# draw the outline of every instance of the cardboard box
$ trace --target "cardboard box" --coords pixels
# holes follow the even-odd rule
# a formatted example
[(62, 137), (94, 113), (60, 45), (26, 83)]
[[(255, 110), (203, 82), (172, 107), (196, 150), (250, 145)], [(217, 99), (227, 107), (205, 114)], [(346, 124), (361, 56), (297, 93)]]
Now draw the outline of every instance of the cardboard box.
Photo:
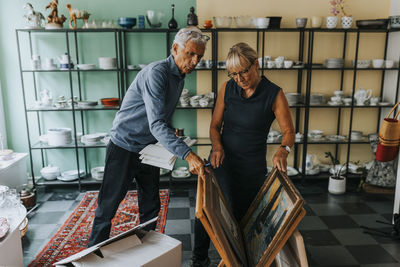
[(182, 250), (182, 242), (166, 235), (153, 231), (146, 232), (140, 229), (152, 222), (156, 221), (157, 217), (143, 224), (139, 225), (128, 231), (120, 234), (60, 261), (55, 264), (57, 266), (77, 266), (81, 267), (104, 266), (110, 267), (131, 266), (139, 266), (154, 267), (158, 266), (173, 267), (181, 266)]

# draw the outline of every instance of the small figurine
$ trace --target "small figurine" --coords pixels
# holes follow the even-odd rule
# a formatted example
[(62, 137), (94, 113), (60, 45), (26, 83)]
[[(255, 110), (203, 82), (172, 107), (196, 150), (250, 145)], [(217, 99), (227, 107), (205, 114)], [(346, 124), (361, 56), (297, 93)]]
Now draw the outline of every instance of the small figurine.
[(198, 24), (198, 20), (197, 16), (194, 12), (194, 7), (191, 7), (190, 9), (190, 13), (188, 14), (187, 23), (188, 26), (197, 26)]
[(23, 7), (23, 9), (27, 9), (27, 11), (26, 15), (24, 15), (25, 20), (26, 18), (26, 24), (25, 28), (30, 29), (38, 29), (43, 28), (42, 25), (42, 21), (45, 20), (45, 19), (42, 13), (35, 11), (30, 3), (26, 3)]
[(67, 4), (66, 6), (69, 12), (70, 19), (69, 22), (69, 27), (72, 29), (76, 29), (77, 27), (76, 19), (82, 19), (84, 23), (84, 25), (87, 25), (90, 14), (85, 10), (79, 10), (75, 8), (72, 8), (71, 4)]
[(58, 0), (53, 0), (45, 7), (46, 11), (48, 8), (51, 8), (51, 12), (49, 16), (47, 17), (48, 23), (46, 23), (46, 29), (52, 29), (63, 28), (63, 23), (64, 23), (66, 19), (64, 15), (61, 15), (61, 17), (58, 17)]

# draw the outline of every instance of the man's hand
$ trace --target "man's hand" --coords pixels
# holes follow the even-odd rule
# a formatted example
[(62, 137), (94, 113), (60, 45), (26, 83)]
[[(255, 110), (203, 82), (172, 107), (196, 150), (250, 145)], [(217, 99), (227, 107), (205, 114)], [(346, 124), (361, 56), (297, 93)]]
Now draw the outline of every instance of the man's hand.
[(210, 162), (212, 166), (214, 169), (219, 167), (222, 163), (225, 157), (224, 150), (221, 146), (220, 148), (214, 149), (212, 151), (210, 158)]
[(273, 166), (277, 168), (279, 170), (283, 172), (287, 172), (287, 157), (289, 153), (284, 149), (281, 147), (279, 147), (273, 158)]
[(191, 173), (196, 174), (200, 176), (204, 176), (204, 162), (199, 156), (192, 152), (190, 152), (185, 159), (189, 164), (189, 169)]

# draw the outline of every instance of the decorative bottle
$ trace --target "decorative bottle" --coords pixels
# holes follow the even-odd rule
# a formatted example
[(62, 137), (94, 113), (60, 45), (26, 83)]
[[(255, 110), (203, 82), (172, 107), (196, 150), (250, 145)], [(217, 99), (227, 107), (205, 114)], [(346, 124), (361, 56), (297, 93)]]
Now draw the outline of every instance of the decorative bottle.
[(169, 29), (176, 29), (178, 26), (177, 22), (174, 18), (174, 4), (171, 5), (172, 9), (172, 17), (169, 22), (168, 25)]

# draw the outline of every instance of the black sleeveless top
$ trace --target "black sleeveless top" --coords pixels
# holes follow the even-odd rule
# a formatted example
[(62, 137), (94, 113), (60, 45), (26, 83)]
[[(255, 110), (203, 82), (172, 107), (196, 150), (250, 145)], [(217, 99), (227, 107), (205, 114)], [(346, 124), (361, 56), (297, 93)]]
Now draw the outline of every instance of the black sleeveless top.
[(275, 115), (272, 109), (273, 104), (277, 95), (281, 88), (270, 81), (264, 75), (253, 94), (248, 98), (242, 97), (242, 88), (232, 79), (227, 83), (224, 96), (225, 108), (223, 115), (222, 143), (225, 151), (225, 164), (228, 164), (230, 169), (238, 176), (235, 180), (244, 176), (248, 178), (257, 176), (264, 181), (266, 173), (266, 140), (271, 125), (275, 118)]

